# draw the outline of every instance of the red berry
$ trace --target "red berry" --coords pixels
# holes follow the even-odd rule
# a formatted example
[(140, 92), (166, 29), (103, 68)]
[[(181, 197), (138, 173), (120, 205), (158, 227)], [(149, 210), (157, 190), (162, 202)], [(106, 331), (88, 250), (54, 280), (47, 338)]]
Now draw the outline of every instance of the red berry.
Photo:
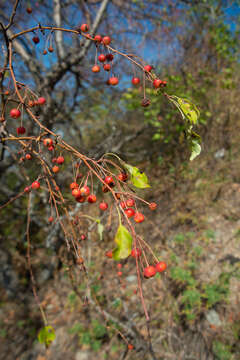
[(10, 115), (11, 117), (17, 119), (15, 118), (19, 118), (21, 115), (21, 111), (15, 108), (13, 108), (12, 110), (11, 108)]
[(126, 204), (129, 208), (130, 207), (134, 206), (135, 202), (134, 199), (127, 199)]
[(118, 175), (118, 179), (121, 181), (125, 182), (127, 180), (128, 176), (126, 173), (121, 173)]
[(122, 264), (120, 263), (118, 263), (117, 266), (118, 269), (121, 269), (122, 268)]
[(24, 192), (30, 192), (31, 188), (32, 187), (28, 186), (24, 188)]
[(106, 55), (106, 60), (108, 61), (112, 61), (114, 58), (113, 54), (109, 53), (107, 54)]
[(54, 145), (53, 147), (52, 145), (48, 147), (49, 152), (50, 151), (53, 151), (54, 149)]
[(136, 212), (134, 218), (134, 219), (136, 223), (140, 223), (144, 221), (144, 215), (142, 213)]
[(109, 79), (109, 84), (114, 86), (118, 84), (119, 82), (118, 78), (114, 76), (110, 78)]
[(53, 222), (54, 219), (51, 215), (48, 219), (49, 223)]
[(17, 130), (17, 134), (24, 134), (26, 131), (25, 127), (18, 127)]
[(104, 64), (103, 69), (106, 71), (110, 71), (111, 67), (111, 65), (109, 64)]
[(138, 85), (140, 83), (140, 79), (137, 77), (133, 77), (131, 81), (133, 85)]
[(129, 219), (131, 217), (134, 216), (135, 212), (134, 209), (130, 208), (126, 209), (125, 208), (124, 212)]
[(163, 80), (165, 81), (162, 81), (162, 85), (164, 88), (167, 84), (167, 81)]
[(158, 79), (156, 79), (153, 81), (153, 85), (156, 89), (157, 88), (161, 87), (162, 83), (162, 80)]
[(157, 204), (153, 202), (149, 204), (149, 209), (153, 211), (154, 210), (157, 208)]
[(94, 65), (92, 68), (92, 72), (96, 73), (100, 72), (100, 66), (98, 65)]
[(87, 200), (88, 200), (89, 203), (95, 203), (97, 199), (96, 196), (97, 195), (92, 194), (90, 195), (89, 195)]
[(99, 208), (104, 211), (107, 210), (108, 206), (108, 204), (107, 203), (103, 201), (103, 203), (102, 201), (99, 205)]
[(122, 276), (122, 272), (120, 271), (118, 272), (117, 273), (118, 276)]
[(53, 145), (53, 140), (50, 138), (45, 138), (43, 141), (44, 146), (49, 147)]
[(32, 8), (28, 7), (27, 6), (26, 12), (29, 14), (33, 13), (32, 12)]
[(32, 39), (32, 41), (36, 44), (37, 44), (41, 41), (40, 40), (38, 36), (34, 36)]
[(106, 56), (104, 54), (100, 54), (98, 57), (98, 60), (101, 62), (105, 62), (106, 60)]
[(57, 164), (59, 164), (60, 165), (64, 163), (64, 157), (63, 156), (59, 156), (56, 160)]
[(144, 270), (144, 275), (147, 279), (148, 278), (155, 276), (156, 272), (156, 271), (155, 267), (150, 265), (151, 266), (147, 266)]
[(77, 188), (80, 186), (75, 182), (74, 182), (70, 184), (70, 189), (72, 190)]
[(79, 188), (74, 188), (72, 191), (72, 195), (76, 198), (82, 196), (81, 192)]
[(29, 160), (32, 158), (31, 154), (27, 153), (25, 156), (26, 159)]
[(112, 258), (113, 257), (112, 250), (110, 250), (106, 252), (105, 255), (110, 258)]
[(53, 166), (52, 170), (54, 173), (58, 173), (60, 169), (59, 166), (55, 165), (56, 166)]
[(144, 65), (144, 69), (146, 72), (150, 72), (152, 70), (152, 66), (150, 65), (146, 65), (145, 67)]
[(134, 346), (132, 344), (128, 344), (128, 348), (129, 350), (133, 350)]
[(104, 38), (103, 36), (102, 43), (105, 45), (109, 45), (111, 41), (111, 38), (109, 36), (105, 36)]
[(99, 43), (102, 41), (102, 36), (100, 35), (96, 35), (94, 38), (95, 41)]
[(89, 30), (89, 26), (86, 24), (82, 24), (81, 27), (81, 31), (83, 32), (87, 32)]
[(85, 185), (86, 186), (81, 187), (80, 190), (82, 196), (88, 196), (90, 193), (90, 188), (89, 187)]
[(144, 107), (148, 107), (150, 104), (151, 103), (149, 99), (148, 98), (144, 98), (141, 102), (141, 106)]
[(123, 209), (125, 209), (127, 207), (126, 202), (122, 201), (121, 200), (120, 205), (122, 208)]
[(104, 182), (110, 186), (114, 185), (114, 181), (112, 177), (111, 176), (107, 176), (106, 178), (105, 176)]
[(141, 249), (137, 248), (135, 249), (134, 247), (131, 252), (131, 256), (135, 258), (138, 257), (140, 257), (142, 253)]
[(55, 186), (55, 190), (58, 191), (60, 190), (59, 186)]
[(31, 185), (32, 189), (39, 189), (40, 187), (40, 183), (38, 181), (34, 181)]
[(39, 97), (37, 101), (38, 104), (41, 105), (42, 105), (46, 103), (46, 99), (43, 97)]
[(43, 50), (43, 55), (46, 55), (47, 54), (47, 50)]
[(86, 198), (83, 196), (81, 195), (75, 198), (77, 202), (81, 203), (85, 202)]
[(49, 46), (48, 48), (48, 52), (50, 52), (50, 53), (54, 52), (54, 50), (52, 46)]
[(167, 266), (167, 264), (165, 262), (162, 261), (158, 262), (155, 266), (156, 272), (162, 272), (166, 270)]

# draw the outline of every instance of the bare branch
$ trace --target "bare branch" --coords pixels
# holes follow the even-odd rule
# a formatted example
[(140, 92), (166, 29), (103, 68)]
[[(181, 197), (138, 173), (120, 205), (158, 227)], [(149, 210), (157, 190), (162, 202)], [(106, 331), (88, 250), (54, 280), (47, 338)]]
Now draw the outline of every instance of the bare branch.
[(8, 30), (13, 23), (16, 12), (19, 2), (19, 0), (16, 0), (12, 11), (10, 19), (8, 24), (5, 28), (5, 30)]
[[(42, 81), (41, 75), (40, 75), (45, 69), (43, 68), (43, 64), (39, 62), (36, 62), (34, 57), (30, 54), (29, 54), (21, 43), (16, 38), (13, 42), (13, 46), (15, 51), (20, 55), (27, 66), (33, 77), (34, 77), (35, 83), (39, 85)], [(9, 37), (13, 36), (13, 33), (9, 29), (7, 33), (9, 36)]]
[[(56, 26), (61, 27), (62, 23), (61, 14), (61, 7), (60, 0), (54, 0), (53, 18), (55, 22)], [(63, 34), (61, 31), (57, 31), (55, 34), (56, 44), (58, 55), (60, 59), (64, 57), (64, 53), (63, 40)]]

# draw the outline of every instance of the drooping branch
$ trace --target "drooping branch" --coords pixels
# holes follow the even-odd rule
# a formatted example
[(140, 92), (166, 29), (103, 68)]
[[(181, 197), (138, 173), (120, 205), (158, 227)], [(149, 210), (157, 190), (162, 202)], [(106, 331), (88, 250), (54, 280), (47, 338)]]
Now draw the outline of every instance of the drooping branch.
[[(85, 57), (88, 50), (92, 42), (90, 40), (86, 39), (82, 49), (80, 52), (74, 50), (74, 52), (70, 54), (65, 54), (65, 56), (62, 60), (61, 63), (56, 65), (46, 74), (42, 88), (48, 89), (49, 88), (53, 89), (57, 83), (66, 73), (69, 70), (75, 65), (79, 64)], [(103, 0), (99, 9), (97, 13), (90, 32), (93, 37), (100, 24), (102, 20), (108, 4), (110, 0)]]

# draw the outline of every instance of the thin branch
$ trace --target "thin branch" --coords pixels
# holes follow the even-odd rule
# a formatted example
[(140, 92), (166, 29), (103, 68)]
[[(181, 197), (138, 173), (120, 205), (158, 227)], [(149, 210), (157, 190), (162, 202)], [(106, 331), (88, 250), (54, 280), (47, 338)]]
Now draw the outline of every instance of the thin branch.
[(8, 25), (4, 28), (7, 30), (8, 30), (13, 23), (15, 15), (16, 15), (16, 11), (20, 0), (16, 0), (12, 11)]

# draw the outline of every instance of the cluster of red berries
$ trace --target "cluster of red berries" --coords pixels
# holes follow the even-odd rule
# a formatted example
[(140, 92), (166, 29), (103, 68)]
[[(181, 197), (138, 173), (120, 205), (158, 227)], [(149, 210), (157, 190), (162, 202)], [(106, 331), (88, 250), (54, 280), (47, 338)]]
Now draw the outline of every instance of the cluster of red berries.
[[(81, 187), (76, 183), (78, 182), (74, 182), (70, 184), (70, 189), (72, 190), (72, 194), (76, 201), (82, 203), (86, 201), (88, 201), (88, 203), (95, 203), (97, 200), (97, 198), (95, 194), (90, 194), (90, 188), (86, 185), (85, 185)], [(107, 184), (109, 186), (113, 186), (115, 185), (112, 177), (108, 176), (104, 179), (105, 184)], [(99, 208), (103, 211), (107, 210), (108, 206), (108, 204), (104, 201), (103, 201), (99, 204)], [(107, 190), (103, 191), (106, 192), (106, 191)]]
[[(33, 43), (37, 45), (40, 41), (40, 38), (39, 37), (35, 35), (32, 39)], [(53, 51), (54, 53), (54, 48), (50, 45), (48, 48), (48, 52), (52, 53)], [(43, 51), (43, 55), (46, 55), (47, 54), (47, 50), (45, 48)]]
[[(76, 201), (82, 203), (86, 201), (90, 203), (94, 203), (98, 200), (95, 194), (90, 194), (90, 188), (86, 185), (82, 186), (81, 189), (77, 182), (70, 183), (70, 189), (72, 190), (72, 194)], [(133, 218), (136, 223), (140, 223), (144, 221), (144, 215), (140, 212), (133, 209), (135, 205), (135, 201), (133, 198), (129, 198), (124, 201), (120, 201), (120, 206), (124, 211), (125, 215), (129, 218)], [(112, 176), (106, 176), (103, 181), (105, 182), (101, 190), (105, 193), (109, 191), (109, 187), (112, 188), (115, 186), (115, 182)], [(117, 179), (122, 182), (126, 182), (128, 178), (128, 174), (122, 172), (117, 175)], [(99, 205), (99, 210), (106, 211), (108, 208), (108, 202), (102, 201)], [(157, 204), (153, 202), (154, 203), (149, 203), (149, 209), (154, 211), (157, 207)], [(119, 193), (115, 192), (115, 197), (119, 200), (121, 196)]]
[(147, 266), (144, 270), (144, 277), (148, 278), (153, 277), (158, 273), (165, 271), (167, 267), (167, 264), (165, 262), (161, 261), (154, 266), (152, 265)]
[(33, 107), (39, 105), (44, 105), (46, 103), (46, 99), (43, 97), (39, 97), (37, 100), (33, 101), (34, 100), (29, 100), (28, 104), (26, 104), (30, 107)]
[[(27, 105), (30, 107), (36, 106), (39, 105), (44, 105), (46, 103), (46, 99), (43, 97), (39, 97), (36, 101), (30, 100), (29, 100)], [(14, 119), (20, 118), (21, 114), (22, 114), (20, 110), (17, 108), (12, 108), (10, 111), (10, 117)], [(21, 127), (17, 127), (17, 133), (18, 135), (22, 135), (25, 134), (26, 130), (24, 126), (19, 126)]]
[[(155, 266), (151, 265), (148, 265), (148, 266), (144, 268), (143, 274), (145, 278), (148, 278), (153, 277), (158, 273), (164, 272), (167, 268), (167, 264), (163, 261), (159, 261)], [(142, 254), (142, 250), (138, 248), (133, 248), (130, 256), (134, 258), (139, 258)], [(112, 258), (113, 256), (112, 250), (110, 250), (105, 253), (105, 254), (108, 258)], [(119, 270), (122, 268), (122, 264), (117, 264), (118, 272), (118, 276), (121, 276), (122, 274), (123, 273)]]
[[(107, 72), (111, 70), (112, 65), (108, 63), (114, 60), (114, 55), (110, 53), (105, 54), (101, 53), (98, 57), (98, 61), (103, 65), (103, 69)], [(111, 43), (111, 39), (108, 35), (103, 37), (100, 35), (96, 35), (93, 40), (95, 41), (97, 47), (101, 44), (105, 45), (106, 46), (110, 44)], [(159, 88), (164, 87), (168, 84), (167, 83), (164, 79), (164, 81), (157, 78), (153, 80), (153, 85), (156, 89)], [(119, 79), (115, 76), (111, 76), (107, 81), (107, 85), (111, 85), (115, 86), (119, 83)], [(82, 24), (79, 29), (78, 27), (79, 32), (85, 33), (89, 30), (89, 26), (87, 24)], [(154, 67), (148, 64), (143, 67), (143, 69), (145, 73), (150, 73)], [(96, 64), (92, 67), (92, 72), (95, 73), (99, 73), (101, 69), (100, 65)], [(131, 83), (136, 86), (140, 84), (140, 78), (138, 77), (133, 77)], [(146, 102), (141, 105), (144, 106), (149, 106)], [(89, 34), (84, 35), (91, 38)]]
[(86, 185), (85, 185), (80, 188), (79, 186), (80, 185), (75, 182), (74, 182), (70, 184), (70, 188), (72, 191), (72, 195), (75, 199), (77, 202), (82, 203), (86, 201), (86, 200), (90, 203), (95, 203), (97, 199), (95, 195), (94, 194), (90, 194), (90, 188)]
[(125, 201), (121, 201), (120, 204), (120, 205), (124, 210), (124, 212), (128, 218), (130, 218), (134, 216), (134, 220), (136, 223), (140, 223), (144, 221), (144, 216), (143, 214), (139, 212), (134, 212), (136, 211), (132, 208), (135, 204), (135, 203), (134, 199), (130, 198)]
[(48, 148), (49, 151), (53, 151), (54, 149), (54, 144), (52, 139), (50, 138), (44, 138), (43, 141), (43, 145)]
[[(87, 33), (89, 30), (89, 24), (83, 24), (76, 28), (79, 33), (84, 34), (85, 37), (90, 39), (94, 41), (97, 47), (101, 45), (106, 46), (110, 45), (112, 39), (108, 36), (103, 36), (96, 34), (93, 39), (89, 33)], [(108, 72), (112, 69), (112, 64), (109, 62), (113, 62), (114, 56), (111, 52), (106, 54), (102, 53), (97, 58), (99, 62), (102, 66), (105, 71)], [(157, 78), (153, 80), (153, 87), (157, 89), (165, 87), (167, 85), (167, 81)], [(114, 76), (110, 76), (106, 82), (107, 85), (111, 85), (113, 86), (118, 85), (119, 81), (118, 77)], [(93, 73), (99, 73), (101, 69), (101, 66), (95, 62), (91, 69)], [(148, 64), (143, 66), (143, 70), (146, 74), (150, 74), (153, 68), (151, 65)], [(134, 86), (139, 85), (140, 83), (140, 78), (135, 76), (131, 81)], [(144, 99), (141, 103), (142, 107), (146, 107), (150, 105), (150, 101), (148, 99)], [(31, 40), (36, 44), (40, 43), (40, 38), (35, 34)], [(54, 50), (52, 46), (49, 46), (48, 49), (49, 52), (53, 52)], [(33, 10), (31, 8), (27, 8), (27, 12), (30, 14)], [(46, 48), (43, 52), (44, 55), (48, 54)], [(148, 77), (150, 80), (152, 78)]]
[(63, 164), (65, 160), (63, 156), (61, 154), (60, 156), (52, 158), (52, 162), (57, 164), (56, 166), (55, 164), (52, 168), (53, 173), (58, 173), (60, 169), (60, 167), (57, 165), (62, 165)]
[(24, 192), (30, 192), (31, 188), (32, 189), (36, 190), (40, 188), (40, 182), (38, 180), (34, 181), (31, 185), (32, 186), (29, 186), (25, 187)]

